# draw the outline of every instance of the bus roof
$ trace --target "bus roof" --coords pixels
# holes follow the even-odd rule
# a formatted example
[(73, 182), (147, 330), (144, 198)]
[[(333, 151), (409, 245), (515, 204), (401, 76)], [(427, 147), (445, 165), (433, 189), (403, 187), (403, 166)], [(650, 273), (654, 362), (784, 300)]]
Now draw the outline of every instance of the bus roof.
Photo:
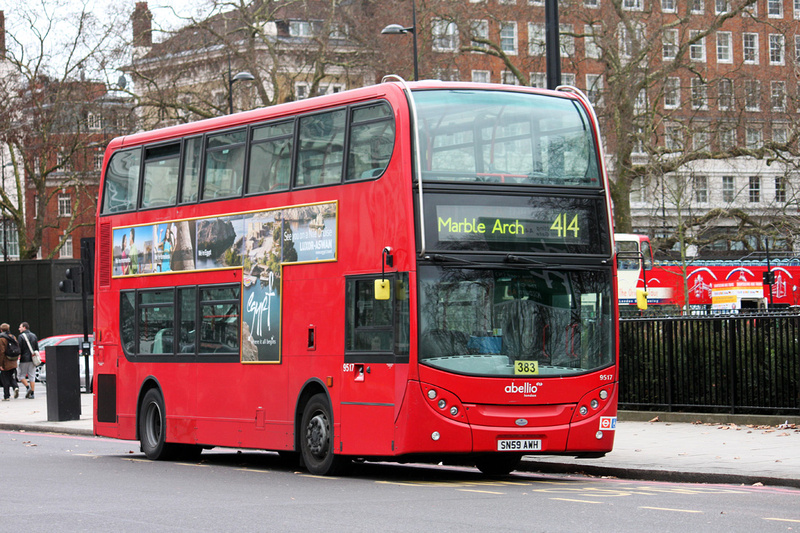
[(339, 106), (349, 103), (383, 97), (394, 99), (402, 97), (403, 83), (412, 90), (437, 89), (465, 89), (495, 91), (525, 92), (543, 94), (578, 100), (577, 95), (566, 92), (520, 86), (483, 83), (459, 82), (445, 82), (437, 80), (424, 80), (417, 82), (405, 82), (389, 80), (379, 84), (353, 89), (330, 95), (324, 95), (293, 102), (284, 103), (256, 109), (153, 130), (145, 131), (112, 139), (107, 148), (113, 150), (166, 140), (226, 129), (266, 120), (273, 120), (315, 110)]

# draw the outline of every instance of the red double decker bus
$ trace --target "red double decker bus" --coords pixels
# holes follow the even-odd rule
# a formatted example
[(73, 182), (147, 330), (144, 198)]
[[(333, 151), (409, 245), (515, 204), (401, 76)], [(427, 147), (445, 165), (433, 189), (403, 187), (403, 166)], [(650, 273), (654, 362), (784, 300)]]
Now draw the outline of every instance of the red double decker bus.
[(483, 472), (502, 473), (515, 468), (523, 454), (602, 454), (612, 449), (617, 407), (617, 306), (608, 187), (592, 106), (575, 90), (546, 91), (520, 87), (391, 79), (379, 85), (120, 138), (107, 147), (97, 223), (95, 294), (95, 434), (140, 441), (143, 453), (153, 460), (193, 455), (214, 446), (272, 450), (298, 460), (313, 474), (332, 474), (354, 460), (444, 460), (477, 465)]

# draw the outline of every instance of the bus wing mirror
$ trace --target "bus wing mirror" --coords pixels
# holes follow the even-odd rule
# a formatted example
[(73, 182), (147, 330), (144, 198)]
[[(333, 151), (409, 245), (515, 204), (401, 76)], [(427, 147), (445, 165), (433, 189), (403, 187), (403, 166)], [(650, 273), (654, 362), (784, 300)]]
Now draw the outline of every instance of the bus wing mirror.
[(638, 288), (636, 293), (637, 299), (637, 307), (641, 310), (647, 310), (647, 291)]
[(391, 293), (391, 283), (389, 279), (376, 279), (374, 283), (374, 292), (376, 300), (389, 300)]

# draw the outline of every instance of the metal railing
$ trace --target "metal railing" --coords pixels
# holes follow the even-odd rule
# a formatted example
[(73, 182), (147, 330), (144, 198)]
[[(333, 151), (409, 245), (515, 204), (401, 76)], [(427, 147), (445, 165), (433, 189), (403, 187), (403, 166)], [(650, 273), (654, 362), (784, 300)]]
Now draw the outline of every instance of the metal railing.
[(800, 314), (752, 314), (742, 315), (628, 318), (620, 320), (620, 409), (791, 415), (800, 414)]

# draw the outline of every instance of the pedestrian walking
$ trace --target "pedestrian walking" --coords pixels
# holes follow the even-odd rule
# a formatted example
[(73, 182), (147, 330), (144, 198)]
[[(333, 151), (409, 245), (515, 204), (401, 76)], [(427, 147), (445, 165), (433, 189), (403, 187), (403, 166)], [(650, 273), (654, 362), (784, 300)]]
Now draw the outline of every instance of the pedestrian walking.
[(19, 362), (17, 370), (17, 379), (23, 383), (27, 389), (25, 398), (29, 399), (33, 399), (34, 395), (36, 376), (36, 365), (34, 361), (34, 354), (38, 355), (39, 350), (38, 341), (38, 337), (31, 331), (28, 322), (22, 322), (19, 326), (19, 333), (18, 342), (20, 346), (20, 353)]
[(14, 392), (14, 397), (17, 398), (19, 393), (18, 385), (15, 377), (20, 351), (16, 338), (9, 333), (10, 327), (8, 323), (2, 323), (0, 327), (0, 379), (3, 389), (3, 401), (8, 401), (10, 398), (10, 393), (13, 388)]

